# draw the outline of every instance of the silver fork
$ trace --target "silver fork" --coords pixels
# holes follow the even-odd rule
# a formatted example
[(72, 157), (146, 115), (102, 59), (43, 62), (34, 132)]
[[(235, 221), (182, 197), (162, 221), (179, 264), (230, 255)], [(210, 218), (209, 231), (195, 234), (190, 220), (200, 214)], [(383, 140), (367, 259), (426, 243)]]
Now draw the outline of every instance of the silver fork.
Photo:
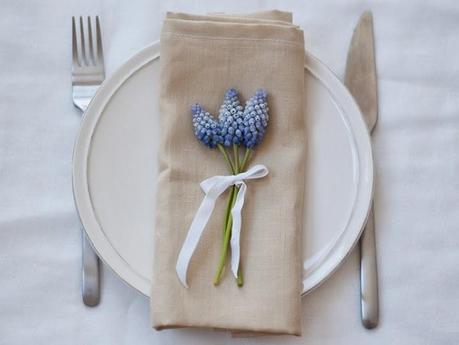
[[(94, 21), (91, 17), (87, 17), (86, 23), (86, 30), (83, 17), (79, 17), (79, 30), (77, 31), (76, 19), (72, 16), (72, 81), (73, 103), (83, 114), (98, 88), (105, 78), (103, 55), (102, 41), (99, 17), (97, 15), (95, 19), (96, 29), (95, 37), (93, 36), (92, 23)], [(83, 302), (88, 306), (95, 306), (100, 302), (99, 259), (91, 246), (84, 229), (82, 229), (82, 294)]]

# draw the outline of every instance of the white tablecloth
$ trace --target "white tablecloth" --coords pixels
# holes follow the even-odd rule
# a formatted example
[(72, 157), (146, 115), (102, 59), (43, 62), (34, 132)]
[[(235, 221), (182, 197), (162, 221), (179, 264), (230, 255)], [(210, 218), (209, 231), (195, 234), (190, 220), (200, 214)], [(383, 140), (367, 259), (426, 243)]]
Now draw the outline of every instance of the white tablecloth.
[[(137, 344), (316, 344), (458, 344), (459, 338), (459, 3), (455, 1), (266, 1), (163, 1), (49, 1), (2, 0), (0, 26), (0, 344)], [(355, 251), (326, 284), (304, 298), (303, 337), (266, 337), (247, 339), (232, 339), (228, 334), (196, 330), (171, 330), (156, 332), (149, 327), (148, 300), (124, 284), (107, 268), (102, 269), (102, 303), (96, 308), (84, 307), (80, 295), (80, 230), (72, 198), (71, 171), (72, 147), (81, 119), (71, 102), (71, 15), (101, 15), (108, 75), (131, 55), (158, 37), (162, 18), (167, 10), (188, 11), (199, 13), (214, 11), (248, 11), (277, 8), (294, 12), (294, 20), (305, 30), (308, 49), (330, 66), (339, 76), (343, 76), (348, 45), (355, 25), (362, 10), (371, 9), (374, 14), (380, 97), (380, 118), (374, 139), (376, 178), (376, 197), (375, 204), (380, 282), (381, 322), (377, 330), (367, 331), (360, 325), (358, 267)]]

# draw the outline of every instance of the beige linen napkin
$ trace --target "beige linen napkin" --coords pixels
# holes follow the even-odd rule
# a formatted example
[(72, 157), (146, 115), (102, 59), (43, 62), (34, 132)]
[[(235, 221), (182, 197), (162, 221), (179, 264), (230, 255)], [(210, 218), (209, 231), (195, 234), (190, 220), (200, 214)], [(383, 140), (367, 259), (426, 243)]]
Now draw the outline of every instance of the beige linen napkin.
[[(302, 252), (301, 243), (304, 182), (305, 134), (303, 111), (304, 85), (304, 44), (302, 31), (291, 23), (291, 13), (272, 11), (242, 16), (219, 15), (203, 16), (169, 13), (164, 22), (161, 34), (160, 82), (161, 86), (160, 97), (161, 129), (155, 236), (155, 253), (151, 295), (151, 313), (153, 325), (156, 329), (183, 327), (198, 327), (280, 334), (300, 335), (301, 329)], [(204, 196), (198, 183), (209, 176), (230, 174), (219, 151), (206, 148), (193, 135), (190, 106), (197, 101), (216, 116), (226, 90), (232, 87), (236, 88), (244, 102), (252, 96), (258, 88), (266, 89), (269, 95), (270, 121), (264, 141), (255, 150), (251, 165), (258, 163), (266, 165), (270, 172), (267, 177), (249, 182), (244, 208), (241, 241), (241, 260), (244, 276), (244, 286), (239, 288), (230, 272), (228, 259), (226, 272), (220, 285), (214, 287), (213, 280), (221, 248), (223, 217), (228, 196), (227, 192), (220, 197), (193, 257), (188, 272), (188, 289), (182, 286), (175, 271), (177, 257), (193, 218)]]

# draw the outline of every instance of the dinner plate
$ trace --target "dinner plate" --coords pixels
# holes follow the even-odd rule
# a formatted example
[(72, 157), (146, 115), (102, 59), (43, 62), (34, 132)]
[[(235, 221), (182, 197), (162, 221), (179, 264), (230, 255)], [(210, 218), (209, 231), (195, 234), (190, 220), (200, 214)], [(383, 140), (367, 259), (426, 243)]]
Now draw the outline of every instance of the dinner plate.
[[(159, 63), (159, 43), (157, 42), (140, 51), (126, 62), (102, 84), (85, 113), (75, 146), (73, 165), (73, 182), (75, 202), (83, 225), (93, 246), (102, 260), (127, 283), (149, 297), (151, 269), (154, 258), (153, 243), (156, 178), (158, 169), (156, 156), (160, 129), (158, 125)], [(338, 267), (357, 241), (365, 223), (372, 195), (373, 177), (372, 154), (369, 135), (360, 111), (350, 94), (336, 76), (318, 59), (307, 53), (305, 63), (305, 84), (307, 136), (306, 181), (303, 244), (304, 269), (303, 294), (307, 293), (324, 281)]]

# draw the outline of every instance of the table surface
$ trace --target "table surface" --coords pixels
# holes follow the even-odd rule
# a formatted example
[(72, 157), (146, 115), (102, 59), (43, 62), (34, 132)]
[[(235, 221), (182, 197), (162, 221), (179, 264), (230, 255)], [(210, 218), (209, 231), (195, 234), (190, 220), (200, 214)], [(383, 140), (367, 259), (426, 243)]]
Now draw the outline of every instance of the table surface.
[[(3, 0), (1, 4), (0, 35), (0, 264), (0, 344), (213, 344), (347, 344), (456, 344), (459, 337), (459, 141), (459, 3), (455, 1), (299, 1), (208, 1), (197, 2), (175, 1), (115, 1)], [(380, 105), (380, 119), (374, 134), (374, 145), (376, 189), (375, 204), (380, 285), (381, 319), (377, 330), (367, 331), (360, 324), (359, 304), (358, 257), (355, 251), (327, 282), (303, 300), (303, 337), (264, 337), (233, 340), (228, 334), (201, 330), (169, 330), (157, 332), (150, 328), (148, 300), (122, 282), (105, 266), (102, 273), (102, 302), (97, 308), (84, 307), (80, 296), (81, 234), (72, 196), (71, 173), (72, 148), (81, 118), (71, 102), (71, 15), (100, 15), (102, 19), (106, 67), (108, 76), (132, 54), (158, 38), (162, 19), (168, 10), (201, 13), (216, 11), (243, 12), (273, 8), (293, 11), (294, 21), (305, 30), (307, 48), (343, 77), (346, 55), (353, 29), (361, 13), (369, 8), (374, 14)]]

